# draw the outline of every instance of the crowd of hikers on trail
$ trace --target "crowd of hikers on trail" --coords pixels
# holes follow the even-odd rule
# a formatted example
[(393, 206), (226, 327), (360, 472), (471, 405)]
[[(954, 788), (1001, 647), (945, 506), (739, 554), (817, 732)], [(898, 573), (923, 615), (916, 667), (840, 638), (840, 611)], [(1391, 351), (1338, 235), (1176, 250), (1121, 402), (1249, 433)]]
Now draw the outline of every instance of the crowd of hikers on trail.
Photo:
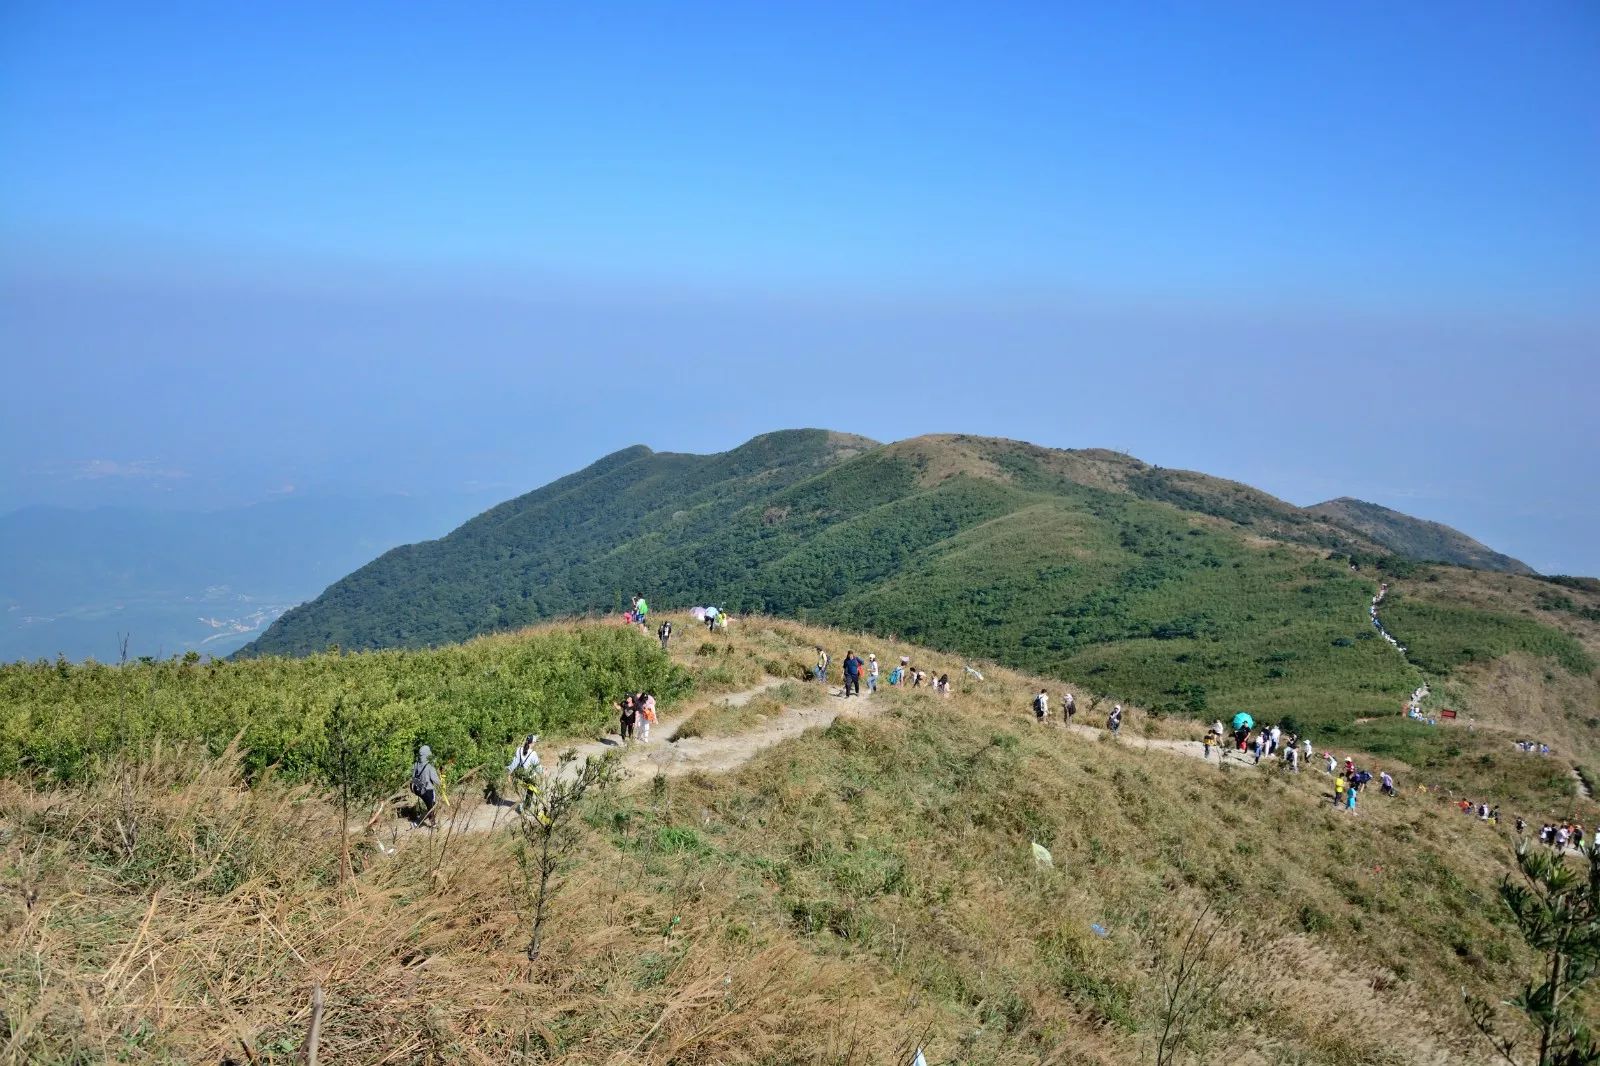
[[(1313, 762), (1316, 753), (1312, 740), (1274, 725), (1258, 727), (1250, 713), (1235, 713), (1227, 729), (1218, 718), (1201, 739), (1203, 758), (1221, 763), (1231, 756), (1259, 763), (1278, 759), (1291, 774)], [(847, 698), (877, 691), (881, 682), (891, 687), (924, 688), (944, 697), (952, 696), (950, 676), (914, 666), (906, 654), (885, 674), (875, 652), (862, 658), (850, 648), (839, 665), (840, 697)], [(1331, 799), (1335, 808), (1356, 814), (1360, 793), (1376, 779), (1382, 796), (1399, 795), (1391, 772), (1374, 767), (1358, 767), (1351, 755), (1342, 760), (1324, 751), (1322, 771), (1332, 779)], [(531, 732), (516, 746), (505, 770), (513, 792), (522, 791), (515, 809), (524, 813), (541, 795), (544, 770), (536, 748), (540, 736)], [(422, 807), (416, 820), (418, 827), (437, 828), (437, 805), (448, 802), (430, 746), (420, 745), (408, 786)], [(626, 694), (613, 703), (621, 744), (650, 743), (651, 727), (658, 722), (656, 698), (649, 691)], [(1585, 845), (1585, 826), (1570, 820), (1545, 824), (1538, 833), (1540, 842), (1559, 851)], [(1499, 807), (1462, 799), (1455, 804), (1464, 813), (1496, 826), (1501, 822)], [(634, 596), (623, 620), (648, 634), (650, 608), (643, 594)], [(713, 632), (727, 629), (728, 613), (715, 607), (695, 607), (691, 614)], [(833, 661), (826, 648), (818, 644), (812, 674), (817, 683), (828, 684), (833, 676)], [(1052, 716), (1051, 695), (1045, 686), (1030, 701), (1035, 722), (1048, 725)], [(1079, 703), (1073, 691), (1063, 689), (1058, 706), (1061, 725), (1075, 726)], [(1114, 703), (1103, 724), (1114, 737), (1119, 735), (1124, 716), (1122, 703)], [(673, 621), (664, 619), (654, 634), (665, 652), (673, 635)], [(1515, 743), (1519, 751), (1549, 756), (1549, 745), (1523, 739)], [(1427, 690), (1424, 685), (1408, 703), (1413, 715)], [(1526, 833), (1526, 821), (1518, 816), (1514, 826), (1519, 837)], [(971, 666), (963, 667), (968, 676), (982, 682), (983, 674)], [(1103, 701), (1097, 696), (1090, 703), (1091, 711)]]
[[(852, 650), (847, 650), (840, 665), (841, 697), (860, 696), (863, 679), (869, 694), (877, 691), (881, 680), (889, 686), (914, 688), (929, 687), (935, 694), (950, 697), (953, 691), (948, 673), (936, 674), (914, 667), (910, 662), (909, 656), (902, 656), (898, 665), (883, 676), (876, 653), (870, 653), (864, 661)], [(832, 658), (825, 648), (819, 645), (815, 647), (816, 660), (812, 670), (812, 678), (821, 684), (828, 685), (832, 676)], [(981, 679), (981, 674), (967, 666), (968, 673)]]

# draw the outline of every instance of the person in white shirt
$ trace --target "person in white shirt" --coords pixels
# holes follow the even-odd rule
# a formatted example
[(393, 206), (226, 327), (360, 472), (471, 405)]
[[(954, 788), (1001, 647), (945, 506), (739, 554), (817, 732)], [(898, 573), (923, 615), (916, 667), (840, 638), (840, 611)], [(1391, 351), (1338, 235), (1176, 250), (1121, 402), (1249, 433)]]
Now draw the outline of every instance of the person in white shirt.
[(872, 693), (876, 691), (880, 671), (879, 664), (874, 653), (869, 653), (868, 670), (868, 692)]
[(506, 768), (514, 783), (523, 787), (524, 793), (522, 800), (518, 804), (518, 810), (524, 809), (531, 800), (538, 795), (542, 768), (539, 756), (534, 747), (540, 738), (535, 734), (528, 734), (520, 747), (514, 751), (511, 761)]
[(1048, 696), (1046, 690), (1042, 688), (1034, 698), (1033, 703), (1033, 708), (1037, 721), (1044, 722), (1048, 719)]
[(1274, 725), (1270, 731), (1271, 743), (1271, 749), (1269, 754), (1275, 754), (1279, 748), (1281, 741), (1281, 730), (1278, 725)]

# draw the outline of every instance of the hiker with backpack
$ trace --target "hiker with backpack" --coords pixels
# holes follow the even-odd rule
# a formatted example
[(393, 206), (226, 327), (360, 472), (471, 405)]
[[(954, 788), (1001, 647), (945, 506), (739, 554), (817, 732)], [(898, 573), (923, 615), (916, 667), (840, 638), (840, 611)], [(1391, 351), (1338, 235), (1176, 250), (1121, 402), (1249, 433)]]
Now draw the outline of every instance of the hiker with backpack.
[(817, 681), (826, 684), (828, 668), (831, 661), (826, 650), (819, 645), (816, 649), (817, 653), (817, 662), (815, 668), (815, 676)]
[(1062, 699), (1063, 725), (1070, 725), (1075, 719), (1076, 709), (1077, 711), (1074, 695), (1069, 691), (1065, 691)]
[(642, 593), (633, 596), (633, 619), (639, 626), (642, 633), (648, 633), (648, 619), (649, 607)]
[(1115, 739), (1119, 735), (1123, 714), (1123, 709), (1119, 702), (1117, 703), (1108, 717), (1107, 722), (1107, 727)]
[(649, 743), (651, 727), (657, 720), (656, 701), (652, 694), (642, 692), (635, 695), (635, 705), (637, 709), (639, 738), (642, 743)]
[(1044, 723), (1048, 717), (1048, 696), (1045, 688), (1041, 688), (1038, 694), (1034, 697), (1032, 705), (1037, 722)]
[(528, 734), (522, 744), (514, 752), (511, 760), (506, 769), (513, 783), (523, 788), (524, 794), (517, 806), (518, 811), (525, 809), (538, 795), (540, 790), (539, 782), (542, 775), (542, 765), (535, 746), (539, 739), (536, 734)]
[(1352, 815), (1356, 814), (1357, 796), (1359, 789), (1371, 780), (1371, 774), (1363, 770), (1354, 774), (1347, 783), (1346, 800), (1346, 809)]
[(664, 652), (668, 649), (668, 645), (672, 635), (673, 626), (671, 620), (665, 620), (659, 628), (657, 634), (661, 648)]
[(714, 632), (716, 628), (719, 611), (715, 606), (708, 606), (705, 610), (704, 617), (709, 632)]
[(437, 828), (436, 806), (441, 788), (441, 780), (437, 769), (431, 762), (432, 752), (430, 747), (425, 744), (419, 747), (417, 759), (411, 770), (410, 791), (423, 803), (424, 809), (415, 823), (420, 827)]

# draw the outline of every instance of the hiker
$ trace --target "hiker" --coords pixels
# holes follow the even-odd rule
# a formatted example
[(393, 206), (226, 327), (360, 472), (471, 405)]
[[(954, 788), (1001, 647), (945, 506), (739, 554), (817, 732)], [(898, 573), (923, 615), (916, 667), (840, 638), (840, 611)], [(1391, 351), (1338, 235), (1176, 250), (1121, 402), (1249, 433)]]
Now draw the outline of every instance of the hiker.
[(1263, 730), (1256, 733), (1251, 744), (1251, 749), (1254, 759), (1254, 764), (1259, 764), (1261, 759), (1266, 739), (1266, 732)]
[(1519, 837), (1523, 835), (1526, 828), (1525, 818), (1518, 816), (1515, 822), (1515, 830)]
[(1359, 788), (1364, 782), (1360, 780), (1362, 774), (1358, 774), (1348, 781), (1346, 793), (1346, 809), (1352, 815), (1356, 814), (1357, 800), (1357, 795)]
[(419, 827), (437, 828), (437, 822), (435, 810), (441, 783), (437, 769), (431, 762), (432, 751), (428, 745), (422, 745), (418, 750), (417, 760), (412, 767), (410, 786), (411, 792), (423, 802), (424, 810), (416, 822)]
[(1335, 782), (1334, 805), (1337, 808), (1343, 805), (1348, 783), (1346, 777), (1341, 773), (1336, 777)]
[(948, 699), (952, 693), (948, 674), (945, 673), (940, 675), (935, 687), (937, 692)]
[(657, 720), (656, 703), (654, 696), (648, 693), (637, 693), (635, 699), (635, 704), (638, 714), (639, 739), (644, 743), (649, 743), (651, 727)]
[(1107, 723), (1107, 727), (1114, 737), (1118, 736), (1122, 722), (1123, 709), (1119, 702), (1117, 703), (1108, 717)]
[(1302, 742), (1303, 750), (1303, 757), (1305, 762), (1309, 764), (1313, 756), (1313, 744), (1309, 738), (1305, 738)]
[(1396, 792), (1393, 779), (1391, 775), (1387, 770), (1380, 773), (1381, 794), (1392, 797), (1396, 795)]
[(831, 661), (826, 651), (820, 645), (816, 647), (817, 655), (817, 662), (815, 668), (815, 676), (817, 681), (826, 684), (828, 667)]
[(666, 652), (671, 637), (673, 627), (671, 620), (665, 620), (659, 628), (657, 633), (661, 649)]
[(1046, 689), (1042, 688), (1034, 698), (1032, 705), (1036, 720), (1041, 723), (1045, 722), (1048, 717), (1048, 697)]
[(868, 690), (869, 694), (877, 691), (880, 668), (875, 653), (869, 653), (868, 662)]
[(842, 695), (846, 698), (853, 694), (860, 696), (860, 673), (863, 663), (852, 650), (847, 650), (846, 658), (843, 662), (844, 687)]
[(1490, 810), (1488, 819), (1491, 825), (1498, 825), (1500, 817), (1500, 809), (1498, 805), (1494, 805)]
[(1291, 745), (1287, 747), (1285, 757), (1288, 765), (1291, 772), (1298, 774), (1300, 772), (1299, 755), (1298, 747)]
[(1217, 744), (1217, 737), (1215, 733), (1211, 731), (1207, 731), (1202, 741), (1204, 758), (1208, 760), (1212, 758), (1212, 750)]
[(1325, 753), (1325, 773), (1329, 775), (1333, 775), (1337, 764), (1335, 756), (1330, 753)]
[(904, 655), (900, 657), (899, 670), (899, 679), (896, 684), (903, 687), (907, 685), (910, 679), (911, 669), (909, 663), (909, 656)]
[(926, 677), (925, 672), (919, 669), (912, 670), (912, 683), (911, 687), (916, 688), (921, 687)]
[(1063, 714), (1063, 725), (1070, 724), (1075, 720), (1076, 706), (1074, 695), (1069, 691), (1063, 692), (1063, 702), (1062, 706)]
[(629, 694), (622, 697), (621, 702), (612, 704), (619, 713), (619, 732), (623, 743), (631, 743), (638, 714), (638, 709), (633, 695)]
[(642, 593), (633, 597), (634, 613), (634, 619), (640, 627), (641, 633), (648, 633), (648, 617), (649, 607)]
[(707, 625), (708, 631), (714, 631), (716, 627), (719, 610), (715, 607), (708, 606), (705, 610), (705, 620)]
[(517, 807), (518, 811), (524, 809), (539, 793), (538, 781), (542, 771), (540, 759), (534, 747), (538, 741), (538, 735), (529, 733), (526, 737), (522, 745), (514, 751), (512, 758), (506, 769), (514, 785), (520, 785), (525, 792)]
[(1282, 736), (1280, 726), (1275, 724), (1271, 727), (1270, 736), (1270, 746), (1269, 755), (1275, 755), (1279, 749)]

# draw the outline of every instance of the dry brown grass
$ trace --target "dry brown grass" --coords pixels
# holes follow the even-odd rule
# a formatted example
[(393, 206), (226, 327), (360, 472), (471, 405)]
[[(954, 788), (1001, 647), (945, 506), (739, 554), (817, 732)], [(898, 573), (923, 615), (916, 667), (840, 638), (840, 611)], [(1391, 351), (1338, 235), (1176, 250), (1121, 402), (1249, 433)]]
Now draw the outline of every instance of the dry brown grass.
[[(1430, 1063), (1482, 1061), (1457, 1005), (1462, 985), (1491, 995), (1506, 988), (1525, 960), (1496, 915), (1493, 893), (1509, 852), (1505, 835), (1431, 801), (1366, 799), (1358, 819), (1333, 812), (1318, 773), (1223, 772), (1199, 761), (1034, 728), (1026, 706), (1037, 679), (986, 664), (981, 685), (960, 674), (961, 660), (875, 638), (762, 619), (741, 619), (707, 656), (697, 638), (676, 641), (673, 654), (697, 671), (746, 675), (802, 658), (813, 644), (875, 652), (888, 668), (903, 654), (961, 680), (952, 700), (923, 691), (882, 691), (873, 720), (849, 720), (776, 746), (733, 774), (692, 776), (600, 798), (580, 826), (537, 965), (525, 961), (526, 901), (509, 833), (461, 834), (461, 798), (441, 831), (363, 841), (353, 883), (338, 885), (338, 816), (321, 797), (268, 782), (245, 789), (235, 759), (160, 749), (80, 790), (14, 781), (0, 783), (4, 861), (12, 891), (0, 898), (0, 1002), (9, 1062), (294, 1061), (305, 1033), (312, 986), (325, 988), (324, 1062), (776, 1063), (859, 1064), (902, 1061), (923, 1041), (935, 1063), (1147, 1062), (1181, 931), (1209, 901), (1231, 917), (1213, 964), (1230, 975), (1195, 1026), (1187, 1055), (1227, 1062)], [(1032, 839), (1054, 851), (1056, 869), (1036, 870), (1027, 854)]]

